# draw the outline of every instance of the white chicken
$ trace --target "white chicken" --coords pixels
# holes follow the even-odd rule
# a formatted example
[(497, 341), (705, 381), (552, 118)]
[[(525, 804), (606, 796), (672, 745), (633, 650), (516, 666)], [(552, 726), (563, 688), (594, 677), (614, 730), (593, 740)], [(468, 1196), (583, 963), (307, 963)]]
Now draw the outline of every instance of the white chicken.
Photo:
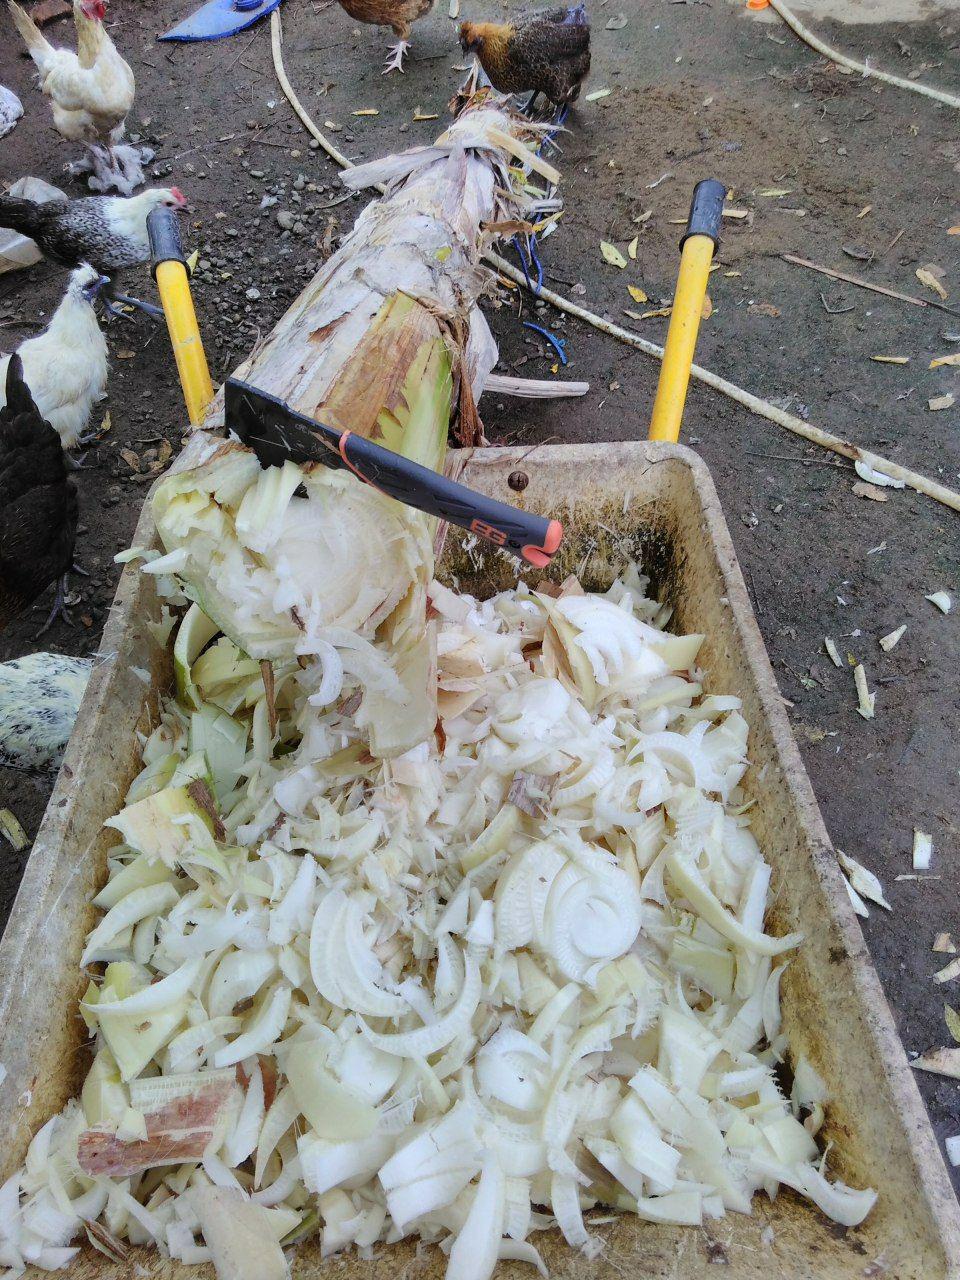
[[(72, 272), (66, 293), (45, 332), (24, 342), (16, 349), (23, 363), (24, 378), (42, 417), (55, 428), (65, 449), (71, 449), (79, 443), (94, 404), (103, 398), (108, 376), (107, 345), (94, 311), (94, 300), (106, 281), (94, 268), (85, 265)], [(0, 405), (5, 403), (4, 387), (9, 354), (0, 357)]]
[(74, 174), (90, 171), (89, 185), (96, 191), (118, 190), (127, 196), (144, 181), (143, 167), (154, 153), (120, 143), (124, 135), (124, 122), (134, 102), (135, 82), (131, 68), (120, 55), (103, 24), (106, 14), (106, 0), (73, 0), (74, 18), (77, 34), (77, 51), (53, 47), (17, 0), (8, 0), (12, 18), (37, 68), (41, 91), (51, 100), (55, 127), (66, 139), (86, 144), (87, 156), (69, 167)]
[(40, 651), (0, 665), (0, 765), (21, 769), (54, 772), (58, 769), (93, 668), (93, 660)]

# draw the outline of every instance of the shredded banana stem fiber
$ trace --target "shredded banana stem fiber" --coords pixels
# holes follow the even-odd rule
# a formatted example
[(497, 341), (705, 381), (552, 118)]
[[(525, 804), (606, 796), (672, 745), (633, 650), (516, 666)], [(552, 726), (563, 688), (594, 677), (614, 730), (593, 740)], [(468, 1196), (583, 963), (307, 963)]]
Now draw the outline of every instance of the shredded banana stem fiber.
[[(91, 975), (81, 1003), (94, 1057), (80, 1096), (36, 1133), (23, 1168), (0, 1189), (0, 1255), (12, 1272), (69, 1266), (83, 1238), (118, 1262), (144, 1243), (183, 1263), (213, 1262), (220, 1280), (284, 1280), (289, 1246), (315, 1240), (323, 1257), (354, 1249), (365, 1258), (408, 1235), (442, 1247), (448, 1280), (490, 1280), (500, 1259), (524, 1260), (545, 1275), (537, 1234), (557, 1227), (571, 1248), (593, 1258), (604, 1246), (589, 1211), (612, 1208), (646, 1222), (692, 1226), (750, 1210), (754, 1194), (788, 1187), (845, 1227), (862, 1222), (876, 1195), (829, 1178), (816, 1138), (830, 1099), (812, 1063), (796, 1059), (793, 1096), (782, 1095), (775, 1072), (788, 1053), (779, 996), (798, 938), (764, 931), (772, 872), (751, 832), (745, 791), (749, 730), (736, 695), (705, 693), (699, 635), (675, 636), (635, 565), (604, 592), (519, 586), (484, 602), (430, 579), (425, 586), (434, 660), (420, 673), (435, 719), (413, 748), (378, 756), (385, 671), (403, 683), (388, 645), (367, 666), (343, 629), (326, 646), (260, 664), (242, 631), (229, 639), (195, 602), (184, 612), (182, 586), (169, 564), (157, 581), (180, 616), (172, 641), (178, 686), (142, 747), (143, 767), (111, 825), (119, 834), (84, 957)], [(214, 506), (237, 527), (251, 493), (259, 531), (304, 518), (312, 500), (282, 478), (223, 473), (223, 454), (185, 489), (196, 512)], [(282, 593), (279, 544), (264, 535), (261, 570)], [(260, 485), (275, 482), (277, 491), (262, 510)]]

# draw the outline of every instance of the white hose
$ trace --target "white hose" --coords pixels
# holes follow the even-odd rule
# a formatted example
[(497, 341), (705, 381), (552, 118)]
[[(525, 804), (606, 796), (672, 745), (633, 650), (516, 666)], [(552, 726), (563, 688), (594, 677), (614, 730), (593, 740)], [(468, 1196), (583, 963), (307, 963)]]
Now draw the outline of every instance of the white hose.
[(960, 110), (960, 98), (939, 89), (900, 77), (859, 62), (832, 49), (805, 27), (782, 0), (769, 0), (772, 7), (797, 36), (812, 48), (835, 63), (867, 77), (877, 79), (887, 84), (925, 96)]

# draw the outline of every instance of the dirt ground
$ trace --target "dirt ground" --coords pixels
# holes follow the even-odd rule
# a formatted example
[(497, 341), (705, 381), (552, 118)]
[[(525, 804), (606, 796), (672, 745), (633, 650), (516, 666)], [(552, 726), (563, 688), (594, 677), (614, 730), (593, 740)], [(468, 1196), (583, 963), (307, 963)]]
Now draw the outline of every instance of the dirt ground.
[[(670, 302), (676, 270), (678, 229), (696, 179), (713, 175), (735, 189), (729, 203), (749, 216), (728, 220), (698, 352), (699, 363), (810, 421), (957, 487), (960, 480), (960, 368), (927, 369), (932, 358), (960, 350), (960, 315), (908, 305), (830, 280), (782, 261), (787, 251), (934, 301), (914, 272), (931, 263), (960, 307), (960, 202), (960, 146), (955, 109), (839, 71), (795, 38), (777, 18), (720, 0), (602, 0), (593, 4), (594, 68), (588, 88), (611, 93), (575, 111), (559, 157), (567, 214), (543, 248), (548, 284), (659, 342), (667, 319), (624, 319)], [(855, 497), (851, 466), (693, 383), (682, 438), (703, 453), (715, 478), (783, 695), (833, 841), (880, 875), (893, 911), (872, 907), (864, 931), (908, 1052), (948, 1043), (942, 995), (930, 978), (946, 959), (930, 952), (937, 932), (960, 929), (955, 878), (960, 864), (957, 727), (960, 704), (960, 609), (944, 618), (923, 595), (960, 587), (960, 522), (956, 513), (910, 491), (886, 490), (886, 503)], [(139, 96), (129, 130), (157, 148), (153, 178), (181, 186), (191, 201), (184, 238), (202, 253), (195, 297), (216, 381), (228, 373), (280, 316), (360, 208), (360, 196), (341, 200), (335, 167), (311, 147), (272, 75), (268, 24), (220, 44), (157, 45), (154, 35), (194, 7), (189, 0), (114, 0), (116, 41), (137, 70)], [(445, 2), (417, 28), (406, 75), (380, 78), (385, 33), (358, 27), (333, 3), (284, 0), (286, 68), (306, 107), (353, 159), (370, 158), (433, 138), (463, 72)], [(79, 478), (82, 508), (78, 555), (91, 577), (75, 580), (74, 626), (57, 622), (43, 646), (71, 653), (94, 652), (118, 573), (111, 559), (130, 539), (147, 484), (120, 455), (132, 449), (147, 471), (165, 439), (178, 448), (185, 416), (163, 327), (139, 319), (111, 326), (110, 430), (90, 450)], [(567, 342), (567, 375), (592, 384), (583, 401), (485, 402), (480, 406), (491, 442), (594, 441), (644, 437), (659, 368), (650, 358), (541, 306), (537, 320)], [(849, 20), (810, 18), (823, 38), (876, 65), (960, 93), (960, 19), (923, 0), (852, 0), (825, 8)], [(56, 135), (7, 24), (0, 45), (0, 80), (21, 94), (27, 115), (0, 145), (2, 183), (30, 173), (60, 184), (71, 149)], [(63, 274), (44, 266), (0, 279), (0, 324), (8, 350), (46, 320), (63, 287)], [(490, 316), (505, 369), (547, 378), (555, 354), (518, 322), (516, 294)], [(0, 769), (0, 800), (35, 834), (50, 782)], [(919, 1081), (940, 1139), (960, 1131), (960, 1085), (925, 1075)], [(836, 670), (822, 649), (824, 634), (865, 664), (877, 697), (874, 721), (858, 716), (851, 669)], [(29, 652), (50, 600), (0, 637), (0, 660)], [(910, 878), (913, 828), (932, 832), (935, 851), (930, 879)], [(638, 258), (623, 272), (601, 260), (600, 240), (624, 246), (637, 234)], [(0, 893), (5, 919), (24, 859), (5, 848)], [(486, 0), (463, 0), (464, 15), (496, 17), (504, 8)], [(902, 623), (907, 635), (889, 654), (876, 641)], [(931, 412), (927, 401), (951, 391), (958, 407)], [(283, 230), (277, 218), (291, 212), (303, 230)], [(638, 306), (626, 285), (641, 286), (651, 301)], [(907, 364), (876, 362), (878, 355), (909, 357)], [(152, 297), (146, 273), (133, 284)]]

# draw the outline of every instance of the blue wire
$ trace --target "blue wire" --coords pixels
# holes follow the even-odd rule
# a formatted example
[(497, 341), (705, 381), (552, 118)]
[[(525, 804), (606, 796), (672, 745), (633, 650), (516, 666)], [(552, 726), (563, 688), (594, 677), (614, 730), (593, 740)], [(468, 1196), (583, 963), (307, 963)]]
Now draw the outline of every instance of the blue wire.
[[(517, 253), (524, 275), (528, 289), (534, 291), (533, 285), (530, 278), (527, 259), (519, 235), (515, 234), (512, 238), (512, 243)], [(538, 288), (535, 292), (540, 292)]]
[(521, 326), (531, 330), (540, 334), (549, 342), (556, 352), (562, 365), (566, 366), (568, 362), (565, 350), (565, 340), (558, 337), (545, 328), (532, 322), (524, 321)]
[[(544, 280), (544, 270), (537, 249), (537, 236), (535, 232), (529, 235), (526, 253), (518, 236), (514, 236), (512, 242), (517, 252), (524, 274), (527, 288), (537, 296), (542, 291)], [(564, 104), (559, 110), (554, 121), (554, 127), (544, 135), (537, 150), (538, 155), (545, 144), (553, 144), (553, 139), (562, 126), (569, 111), (569, 104)], [(530, 264), (536, 269), (536, 286), (531, 279), (529, 269)]]
[(539, 294), (542, 290), (544, 278), (544, 270), (536, 248), (537, 238), (535, 231), (530, 237), (529, 250), (531, 261), (536, 268), (537, 276), (537, 280), (535, 292)]
[[(544, 281), (544, 268), (537, 249), (537, 232), (531, 232), (527, 239), (526, 249), (518, 233), (512, 237), (512, 243), (517, 253), (523, 272), (528, 290), (536, 295), (541, 293)], [(539, 334), (546, 339), (556, 352), (561, 365), (565, 366), (569, 363), (565, 351), (566, 341), (558, 337), (542, 326), (528, 321), (523, 321), (522, 326)], [(553, 128), (544, 135), (537, 149), (538, 155), (547, 143), (554, 147), (553, 139), (562, 126), (570, 108), (565, 104), (560, 109), (555, 119)], [(536, 284), (531, 280), (530, 265), (536, 269)]]

